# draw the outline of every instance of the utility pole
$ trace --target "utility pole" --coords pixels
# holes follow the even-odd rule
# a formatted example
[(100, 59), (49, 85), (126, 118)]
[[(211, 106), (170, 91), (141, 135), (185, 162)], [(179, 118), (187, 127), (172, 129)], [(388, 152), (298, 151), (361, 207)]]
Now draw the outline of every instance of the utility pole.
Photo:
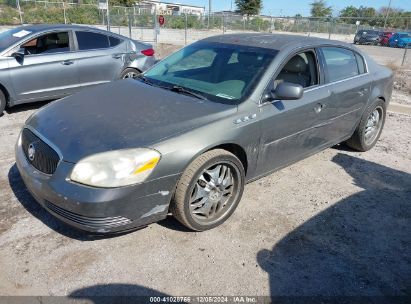
[(386, 15), (385, 17), (384, 26), (384, 30), (386, 27), (387, 21), (389, 14), (391, 5), (391, 1), (393, 0), (389, 0), (389, 2)]

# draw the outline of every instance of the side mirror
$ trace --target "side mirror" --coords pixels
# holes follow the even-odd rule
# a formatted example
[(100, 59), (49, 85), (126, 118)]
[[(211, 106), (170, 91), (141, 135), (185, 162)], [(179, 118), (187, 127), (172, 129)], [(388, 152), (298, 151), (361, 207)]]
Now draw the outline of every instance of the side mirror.
[(19, 49), (11, 55), (13, 57), (17, 59), (23, 59), (25, 55), (25, 51), (24, 48), (21, 48)]
[(286, 100), (294, 100), (301, 99), (303, 95), (303, 88), (301, 85), (287, 82), (284, 82), (279, 84), (273, 93), (274, 93), (274, 95), (275, 99)]

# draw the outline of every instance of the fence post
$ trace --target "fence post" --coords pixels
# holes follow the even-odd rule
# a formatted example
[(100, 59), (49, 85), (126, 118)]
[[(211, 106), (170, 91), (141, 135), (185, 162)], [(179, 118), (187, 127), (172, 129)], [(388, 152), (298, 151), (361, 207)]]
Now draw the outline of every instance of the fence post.
[(308, 37), (310, 37), (311, 31), (311, 22), (309, 18), (308, 20)]
[(154, 36), (154, 40), (156, 44), (158, 42), (157, 31), (157, 17), (155, 12), (153, 15), (153, 22)]
[(329, 23), (329, 34), (328, 39), (331, 39), (331, 34), (333, 26), (333, 24), (331, 20)]
[(225, 32), (225, 14), (223, 14), (222, 17), (222, 29), (224, 35)]
[(21, 9), (19, 0), (16, 1), (16, 2), (19, 13), (20, 21), (21, 24), (23, 24), (22, 12)]
[(63, 11), (64, 19), (64, 23), (67, 24), (66, 11), (65, 2), (63, 2)]
[(187, 34), (188, 20), (187, 13), (185, 13), (185, 45), (187, 45)]
[(132, 14), (133, 13), (129, 12), (128, 19), (129, 35), (130, 40), (132, 37)]
[(403, 66), (405, 63), (406, 58), (407, 54), (408, 44), (406, 44), (405, 47), (403, 57), (401, 66)]
[(109, 5), (109, 1), (107, 0), (107, 6), (106, 15), (107, 13), (106, 17), (107, 27), (107, 31), (110, 31), (110, 18)]

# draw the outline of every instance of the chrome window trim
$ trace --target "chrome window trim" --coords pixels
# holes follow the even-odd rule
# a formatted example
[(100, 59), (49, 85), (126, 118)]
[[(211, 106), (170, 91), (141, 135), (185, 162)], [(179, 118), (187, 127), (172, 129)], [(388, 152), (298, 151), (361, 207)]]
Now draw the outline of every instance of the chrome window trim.
[(369, 75), (368, 71), (367, 73), (365, 73), (357, 75), (350, 77), (335, 81), (324, 84), (317, 87), (311, 88), (307, 90), (304, 90), (304, 94), (305, 92), (309, 92), (320, 88), (326, 87), (331, 85), (340, 83), (357, 78)]

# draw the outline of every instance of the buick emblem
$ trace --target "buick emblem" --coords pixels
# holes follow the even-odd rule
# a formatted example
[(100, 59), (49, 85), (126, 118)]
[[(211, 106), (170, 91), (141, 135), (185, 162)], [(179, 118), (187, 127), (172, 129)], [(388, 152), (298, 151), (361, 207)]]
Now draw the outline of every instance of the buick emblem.
[(34, 144), (30, 144), (28, 148), (28, 157), (30, 161), (33, 161), (35, 157), (35, 148)]

